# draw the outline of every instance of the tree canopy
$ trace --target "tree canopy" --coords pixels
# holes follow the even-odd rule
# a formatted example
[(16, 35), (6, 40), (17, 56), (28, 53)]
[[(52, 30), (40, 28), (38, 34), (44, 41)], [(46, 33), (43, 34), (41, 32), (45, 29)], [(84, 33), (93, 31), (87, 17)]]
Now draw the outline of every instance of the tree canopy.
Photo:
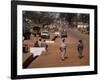
[(23, 11), (23, 21), (25, 21), (25, 19), (28, 19), (32, 21), (32, 23), (39, 24), (41, 24), (43, 26), (44, 25), (48, 25), (52, 23), (56, 20), (64, 20), (64, 21), (69, 23), (69, 25), (72, 25), (74, 21), (75, 22), (79, 22), (88, 23), (89, 25), (89, 14), (74, 13), (67, 13), (53, 12), (47, 12), (33, 11)]

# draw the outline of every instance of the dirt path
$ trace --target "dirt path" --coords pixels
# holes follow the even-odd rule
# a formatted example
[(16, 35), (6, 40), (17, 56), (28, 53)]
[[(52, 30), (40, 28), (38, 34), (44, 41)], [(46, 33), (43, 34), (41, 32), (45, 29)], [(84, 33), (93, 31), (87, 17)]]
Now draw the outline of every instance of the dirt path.
[[(30, 68), (36, 68), (51, 67), (58, 67), (73, 66), (80, 66), (89, 65), (89, 36), (84, 34), (82, 34), (77, 30), (68, 30), (68, 37), (66, 39), (67, 47), (67, 51), (66, 55), (68, 55), (68, 58), (63, 61), (61, 60), (59, 52), (59, 48), (61, 39), (59, 38), (56, 39), (54, 44), (49, 44), (48, 53), (44, 52), (27, 67)], [(79, 39), (82, 39), (84, 44), (84, 48), (83, 53), (84, 57), (81, 59), (78, 58), (77, 45), (77, 43)]]

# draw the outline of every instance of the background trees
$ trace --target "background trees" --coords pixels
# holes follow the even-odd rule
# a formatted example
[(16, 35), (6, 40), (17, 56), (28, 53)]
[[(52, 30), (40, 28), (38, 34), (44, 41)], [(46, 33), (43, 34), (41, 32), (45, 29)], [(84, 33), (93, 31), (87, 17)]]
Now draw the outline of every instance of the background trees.
[(77, 23), (80, 22), (89, 24), (89, 14), (74, 13), (66, 13), (52, 12), (47, 12), (33, 11), (23, 11), (23, 23), (26, 30), (28, 25), (28, 27), (32, 26), (35, 26), (36, 25), (40, 27), (44, 27), (45, 25), (49, 25), (53, 23), (57, 20), (61, 20), (62, 21), (61, 24), (66, 23), (64, 24), (68, 23), (68, 27), (74, 28), (72, 27), (77, 27)]

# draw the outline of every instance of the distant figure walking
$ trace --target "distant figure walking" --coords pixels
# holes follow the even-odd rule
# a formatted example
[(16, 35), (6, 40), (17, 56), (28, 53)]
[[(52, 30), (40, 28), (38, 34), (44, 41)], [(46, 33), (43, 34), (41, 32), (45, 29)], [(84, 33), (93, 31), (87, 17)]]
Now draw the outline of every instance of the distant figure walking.
[(45, 39), (44, 41), (43, 39), (42, 46), (43, 48), (44, 46), (47, 53), (48, 50), (48, 46)]
[(34, 45), (34, 47), (39, 47), (38, 42), (37, 40)]
[(39, 47), (42, 47), (42, 41), (43, 40), (39, 39), (38, 44)]
[(64, 61), (65, 58), (68, 58), (64, 55), (66, 54), (66, 50), (67, 46), (65, 42), (65, 39), (63, 39), (60, 46), (60, 52), (62, 61)]
[(79, 55), (80, 60), (83, 56), (82, 57), (83, 52), (84, 44), (83, 46), (83, 41), (81, 40), (77, 41), (79, 42), (77, 46), (77, 48)]

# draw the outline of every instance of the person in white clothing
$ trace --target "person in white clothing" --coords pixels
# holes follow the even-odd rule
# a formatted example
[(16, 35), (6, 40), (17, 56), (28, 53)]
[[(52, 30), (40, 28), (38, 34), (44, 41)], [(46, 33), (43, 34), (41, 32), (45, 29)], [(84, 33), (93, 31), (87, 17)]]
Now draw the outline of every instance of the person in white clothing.
[(66, 56), (65, 58), (66, 50), (67, 46), (65, 42), (65, 39), (63, 39), (60, 46), (60, 52), (62, 61), (66, 60), (64, 59), (67, 58)]
[(45, 39), (44, 41), (43, 39), (42, 46), (43, 47), (44, 47), (47, 52), (48, 50), (48, 46)]
[(42, 47), (42, 41), (43, 40), (39, 39), (38, 44), (39, 47)]

